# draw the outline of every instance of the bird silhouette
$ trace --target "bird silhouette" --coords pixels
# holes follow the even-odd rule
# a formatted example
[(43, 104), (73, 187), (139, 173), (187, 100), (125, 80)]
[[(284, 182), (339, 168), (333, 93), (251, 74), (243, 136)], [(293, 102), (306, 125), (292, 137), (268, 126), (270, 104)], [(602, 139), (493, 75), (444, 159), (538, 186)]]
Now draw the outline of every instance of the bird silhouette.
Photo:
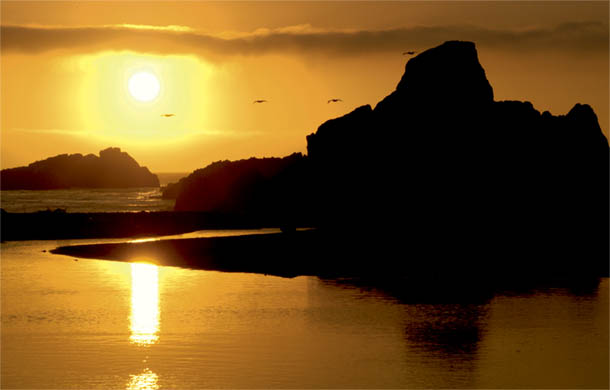
[(161, 117), (171, 117), (175, 116), (175, 114), (161, 114)]
[(327, 102), (327, 104), (333, 102), (333, 103), (336, 102), (342, 102), (342, 99), (334, 98), (333, 99), (329, 99)]
[(253, 104), (260, 103), (264, 103), (268, 101), (263, 99), (257, 99), (259, 100), (255, 100), (254, 99)]
[(413, 55), (417, 53), (416, 51), (407, 51), (405, 52), (401, 53), (404, 55)]

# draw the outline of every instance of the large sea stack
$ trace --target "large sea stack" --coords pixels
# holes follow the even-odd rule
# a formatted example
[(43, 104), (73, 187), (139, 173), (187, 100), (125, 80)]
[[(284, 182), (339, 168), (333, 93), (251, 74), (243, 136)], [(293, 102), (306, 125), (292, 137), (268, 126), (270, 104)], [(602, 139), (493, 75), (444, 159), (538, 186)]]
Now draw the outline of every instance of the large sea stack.
[(401, 258), (405, 267), (423, 267), (444, 273), (448, 271), (486, 271), (524, 275), (531, 273), (608, 271), (608, 142), (601, 130), (594, 112), (588, 105), (576, 104), (566, 116), (553, 116), (548, 112), (540, 113), (529, 102), (493, 101), (493, 91), (478, 60), (474, 43), (451, 41), (424, 52), (410, 60), (396, 90), (372, 108), (363, 106), (342, 117), (328, 121), (307, 137), (308, 155), (315, 172), (314, 196), (318, 225), (346, 236), (371, 235), (377, 247), (371, 254)]
[(108, 148), (99, 152), (99, 157), (92, 154), (85, 155), (79, 154), (63, 154), (32, 163), (27, 166), (1, 170), (0, 175), (1, 190), (40, 190), (78, 188), (118, 188), (141, 187), (159, 187), (159, 181), (157, 176), (151, 173), (146, 167), (142, 167), (128, 154), (117, 148)]

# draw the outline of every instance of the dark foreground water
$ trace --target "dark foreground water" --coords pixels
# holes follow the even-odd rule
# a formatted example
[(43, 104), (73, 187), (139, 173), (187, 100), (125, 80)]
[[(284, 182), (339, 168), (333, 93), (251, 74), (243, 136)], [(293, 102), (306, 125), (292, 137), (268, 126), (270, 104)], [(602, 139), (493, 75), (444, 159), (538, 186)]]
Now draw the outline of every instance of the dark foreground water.
[(1, 243), (1, 388), (119, 388), (134, 389), (185, 388), (385, 388), (608, 388), (608, 279), (583, 289), (546, 287), (521, 292), (509, 291), (481, 301), (456, 304), (407, 303), (374, 288), (360, 288), (343, 282), (307, 277), (287, 279), (263, 275), (199, 271), (149, 265), (69, 258), (41, 252), (61, 245), (94, 241), (77, 241)]

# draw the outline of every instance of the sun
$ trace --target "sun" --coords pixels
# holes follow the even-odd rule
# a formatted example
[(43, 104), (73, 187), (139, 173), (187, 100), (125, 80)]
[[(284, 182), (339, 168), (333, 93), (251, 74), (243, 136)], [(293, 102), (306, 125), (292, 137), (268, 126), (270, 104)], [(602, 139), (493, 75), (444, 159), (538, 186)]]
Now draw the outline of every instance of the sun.
[(147, 102), (154, 100), (159, 95), (160, 89), (160, 83), (157, 77), (152, 73), (143, 71), (133, 74), (128, 81), (128, 89), (132, 97), (138, 101)]

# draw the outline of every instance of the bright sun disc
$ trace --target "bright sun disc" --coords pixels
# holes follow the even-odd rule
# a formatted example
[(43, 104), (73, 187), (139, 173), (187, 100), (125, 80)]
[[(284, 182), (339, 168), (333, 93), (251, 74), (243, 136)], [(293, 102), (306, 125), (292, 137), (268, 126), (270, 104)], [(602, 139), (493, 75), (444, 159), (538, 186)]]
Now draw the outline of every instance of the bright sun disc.
[(150, 101), (156, 98), (160, 91), (160, 85), (159, 81), (155, 75), (148, 72), (137, 72), (129, 78), (128, 85), (129, 92), (136, 100), (146, 102)]

